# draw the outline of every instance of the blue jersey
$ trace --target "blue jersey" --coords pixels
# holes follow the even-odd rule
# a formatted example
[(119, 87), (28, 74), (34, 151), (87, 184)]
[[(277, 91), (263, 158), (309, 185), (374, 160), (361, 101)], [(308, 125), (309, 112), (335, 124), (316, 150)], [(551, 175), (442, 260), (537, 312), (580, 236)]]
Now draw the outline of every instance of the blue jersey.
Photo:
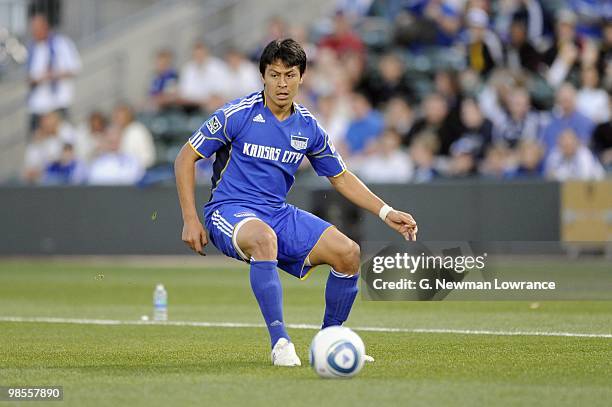
[(188, 143), (199, 156), (208, 158), (215, 154), (213, 169), (211, 198), (205, 207), (209, 208), (221, 203), (240, 203), (278, 207), (282, 207), (285, 203), (286, 197), (295, 180), (294, 175), (303, 159), (307, 157), (318, 175), (332, 177), (342, 174), (346, 169), (344, 162), (333, 146), (327, 134), (308, 110), (294, 102), (292, 115), (280, 122), (266, 106), (264, 92), (258, 92), (241, 99), (230, 102), (218, 110), (191, 136)]

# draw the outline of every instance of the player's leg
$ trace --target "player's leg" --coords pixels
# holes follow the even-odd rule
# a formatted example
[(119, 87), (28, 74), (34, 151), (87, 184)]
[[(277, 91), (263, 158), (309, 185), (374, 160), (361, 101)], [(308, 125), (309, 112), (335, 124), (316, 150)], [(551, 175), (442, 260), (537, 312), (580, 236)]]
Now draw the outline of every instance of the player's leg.
[(360, 249), (357, 244), (334, 227), (329, 227), (321, 236), (319, 240), (312, 250), (307, 260), (312, 265), (328, 264), (332, 267), (326, 284), (325, 295), (326, 305), (322, 328), (337, 325), (341, 325), (347, 320), (358, 292), (358, 275), (360, 263)]
[(267, 326), (270, 336), (272, 348), (282, 338), (290, 339), (284, 324), (282, 302), (282, 288), (277, 271), (277, 237), (274, 231), (264, 222), (255, 218), (246, 219), (234, 229), (234, 241), (244, 256), (250, 260), (250, 279), (252, 290), (257, 300)]
[(205, 220), (211, 241), (217, 248), (227, 256), (246, 261), (251, 264), (250, 279), (253, 292), (257, 300), (269, 331), (273, 346), (272, 360), (275, 365), (288, 366), (300, 365), (300, 361), (285, 329), (282, 310), (282, 290), (276, 268), (277, 264), (276, 255), (277, 250), (275, 233), (258, 217), (264, 214), (236, 205), (225, 205), (205, 213)]

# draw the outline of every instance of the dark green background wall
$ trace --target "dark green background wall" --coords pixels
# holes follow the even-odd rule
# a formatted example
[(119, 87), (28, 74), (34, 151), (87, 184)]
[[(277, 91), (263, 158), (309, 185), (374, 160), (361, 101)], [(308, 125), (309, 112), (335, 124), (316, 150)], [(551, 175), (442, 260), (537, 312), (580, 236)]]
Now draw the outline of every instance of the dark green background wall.
[[(68, 254), (185, 254), (189, 252), (180, 239), (182, 223), (174, 186), (159, 186), (146, 188), (124, 187), (46, 187), (42, 188), (22, 187), (0, 187), (0, 255)], [(420, 225), (419, 240), (470, 240), (474, 241), (505, 240), (559, 240), (559, 184), (546, 182), (524, 182), (500, 183), (481, 181), (456, 181), (421, 185), (372, 186), (372, 189), (394, 207), (411, 212)], [(326, 217), (353, 237), (365, 240), (386, 240), (399, 239), (376, 217), (355, 210), (324, 183), (314, 185), (295, 185), (290, 195), (290, 202)], [(207, 202), (209, 187), (198, 187), (197, 196), (199, 205)]]

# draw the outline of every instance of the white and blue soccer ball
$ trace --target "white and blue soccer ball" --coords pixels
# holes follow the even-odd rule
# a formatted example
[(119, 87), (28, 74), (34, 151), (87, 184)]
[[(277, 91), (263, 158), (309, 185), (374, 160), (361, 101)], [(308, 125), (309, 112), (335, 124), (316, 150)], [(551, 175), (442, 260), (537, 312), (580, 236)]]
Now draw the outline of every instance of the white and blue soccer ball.
[(365, 346), (361, 338), (355, 332), (348, 328), (339, 326), (332, 326), (319, 331), (314, 337), (310, 347), (309, 362), (314, 371), (322, 378), (349, 378), (355, 376), (362, 368), (364, 364)]

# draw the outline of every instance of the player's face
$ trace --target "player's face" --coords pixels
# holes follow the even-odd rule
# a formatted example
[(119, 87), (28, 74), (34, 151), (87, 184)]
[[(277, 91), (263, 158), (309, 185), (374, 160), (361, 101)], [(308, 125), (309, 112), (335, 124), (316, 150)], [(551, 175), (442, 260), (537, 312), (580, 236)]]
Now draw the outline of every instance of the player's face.
[(274, 63), (267, 65), (263, 79), (265, 87), (265, 95), (268, 101), (281, 108), (291, 104), (296, 96), (300, 85), (302, 81), (298, 66), (288, 67), (280, 61), (275, 61)]

